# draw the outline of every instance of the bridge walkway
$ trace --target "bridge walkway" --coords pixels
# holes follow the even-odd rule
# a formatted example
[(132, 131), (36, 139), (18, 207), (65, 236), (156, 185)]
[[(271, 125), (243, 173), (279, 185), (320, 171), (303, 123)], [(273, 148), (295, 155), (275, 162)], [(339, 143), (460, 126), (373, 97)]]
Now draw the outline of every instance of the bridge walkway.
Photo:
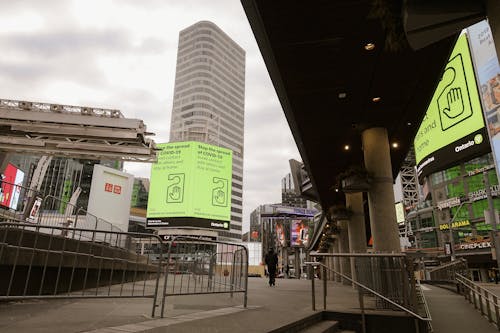
[[(435, 333), (471, 333), (475, 332), (488, 333), (499, 332), (492, 323), (489, 323), (487, 318), (482, 316), (464, 297), (449, 290), (435, 286), (423, 285), (422, 286), (430, 311), (432, 319), (432, 325)], [(500, 292), (500, 286), (497, 290)]]

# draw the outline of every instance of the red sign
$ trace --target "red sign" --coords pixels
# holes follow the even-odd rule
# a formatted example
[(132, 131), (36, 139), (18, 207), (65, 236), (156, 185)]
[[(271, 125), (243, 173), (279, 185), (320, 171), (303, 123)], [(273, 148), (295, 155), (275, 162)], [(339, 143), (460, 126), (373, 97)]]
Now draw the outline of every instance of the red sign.
[(117, 194), (121, 194), (121, 186), (117, 185), (114, 185), (113, 189), (113, 193)]
[(109, 183), (105, 183), (105, 191), (108, 192), (113, 192), (113, 184)]

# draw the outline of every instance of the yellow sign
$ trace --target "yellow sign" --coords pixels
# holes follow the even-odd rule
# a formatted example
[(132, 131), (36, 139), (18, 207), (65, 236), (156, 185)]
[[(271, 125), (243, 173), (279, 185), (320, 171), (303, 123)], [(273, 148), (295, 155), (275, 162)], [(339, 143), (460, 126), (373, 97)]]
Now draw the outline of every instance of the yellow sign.
[[(470, 225), (470, 221), (468, 220), (464, 220), (462, 221), (456, 221), (452, 223), (452, 228), (459, 228), (461, 227)], [(449, 224), (440, 224), (439, 227), (440, 230), (445, 230), (449, 229)]]

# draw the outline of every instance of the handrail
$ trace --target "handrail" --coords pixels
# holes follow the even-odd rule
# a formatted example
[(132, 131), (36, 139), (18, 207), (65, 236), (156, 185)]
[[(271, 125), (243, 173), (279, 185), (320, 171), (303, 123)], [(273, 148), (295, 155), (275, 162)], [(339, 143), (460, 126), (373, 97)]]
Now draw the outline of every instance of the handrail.
[(419, 280), (417, 280), (417, 285), (420, 291), (421, 297), (423, 301), (424, 309), (426, 313), (426, 317), (430, 319), (429, 320), (427, 323), (430, 332), (433, 332), (433, 328), (431, 323), (432, 319), (425, 295), (424, 296), (423, 290), (421, 284)]
[(441, 265), (432, 269), (429, 269), (428, 272), (431, 273), (440, 270), (450, 267), (466, 263), (467, 262), (463, 259), (457, 259), (459, 260), (452, 261)]
[(314, 251), (310, 251), (310, 256), (317, 257), (317, 256), (326, 257), (407, 257), (407, 255), (403, 253), (326, 253)]
[(316, 266), (321, 266), (336, 274), (367, 291), (379, 297), (407, 313), (414, 317), (423, 321), (430, 321), (430, 318), (425, 318), (406, 308), (386, 297), (366, 286), (362, 284), (339, 272), (338, 272), (323, 264), (318, 262), (303, 262), (307, 265)]
[[(487, 299), (485, 301), (486, 309), (486, 314), (489, 322), (494, 322), (498, 329), (500, 330), (500, 305), (498, 301), (498, 296), (494, 293), (471, 280), (464, 276), (458, 273), (455, 273), (455, 278), (459, 285), (458, 287), (462, 286), (468, 289), (468, 293), (463, 289), (463, 294), (466, 299), (471, 303), (473, 303), (475, 308), (479, 308), (481, 315), (484, 315), (485, 310), (483, 304), (483, 297)], [(494, 310), (495, 316), (492, 315), (492, 310)], [(462, 288), (458, 288), (459, 293)], [(491, 305), (493, 305), (494, 309), (491, 309)], [(476, 300), (476, 294), (479, 297)], [(479, 302), (479, 305), (476, 303)]]

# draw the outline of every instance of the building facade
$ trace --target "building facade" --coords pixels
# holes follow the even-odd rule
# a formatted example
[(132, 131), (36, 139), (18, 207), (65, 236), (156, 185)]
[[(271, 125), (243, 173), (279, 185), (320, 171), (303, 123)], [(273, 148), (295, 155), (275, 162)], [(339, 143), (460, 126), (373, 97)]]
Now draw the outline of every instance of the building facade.
[(308, 208), (307, 201), (294, 187), (293, 179), (291, 174), (289, 172), (281, 181), (281, 185), (282, 203), (284, 206), (295, 207)]
[(181, 141), (197, 141), (227, 148), (233, 150), (231, 212), (230, 231), (218, 231), (218, 238), (222, 240), (241, 241), (242, 217), (244, 134), (244, 102), (245, 80), (245, 51), (232, 40), (216, 25), (207, 21), (201, 21), (181, 31), (179, 37), (170, 137), (170, 142)]
[(417, 250), (427, 255), (427, 260), (434, 261), (435, 265), (450, 260), (452, 254), (458, 258), (466, 259), (473, 278), (477, 281), (488, 281), (491, 271), (497, 266), (492, 254), (492, 246), (493, 242), (491, 238), (492, 226), (487, 216), (488, 203), (484, 179), (486, 174), (491, 191), (493, 205), (497, 219), (500, 208), (500, 189), (491, 153), (455, 165), (446, 169), (432, 174), (427, 178), (428, 194), (425, 200), (410, 209), (406, 218), (411, 230), (412, 247), (406, 251)]

